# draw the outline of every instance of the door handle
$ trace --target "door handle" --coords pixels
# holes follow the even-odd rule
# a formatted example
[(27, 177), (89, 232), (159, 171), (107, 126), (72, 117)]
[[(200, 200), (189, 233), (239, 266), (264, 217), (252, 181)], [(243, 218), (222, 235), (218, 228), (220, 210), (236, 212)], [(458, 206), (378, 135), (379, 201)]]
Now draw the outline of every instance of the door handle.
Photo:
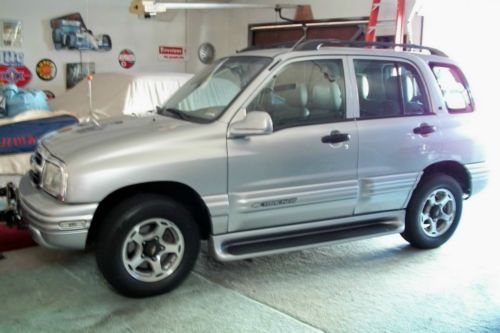
[(420, 126), (413, 129), (413, 133), (416, 134), (423, 135), (427, 135), (432, 133), (436, 131), (436, 127), (425, 123), (421, 123)]
[(345, 133), (341, 133), (338, 131), (333, 131), (329, 134), (331, 135), (324, 136), (320, 139), (322, 143), (334, 144), (349, 141), (350, 139), (350, 134)]

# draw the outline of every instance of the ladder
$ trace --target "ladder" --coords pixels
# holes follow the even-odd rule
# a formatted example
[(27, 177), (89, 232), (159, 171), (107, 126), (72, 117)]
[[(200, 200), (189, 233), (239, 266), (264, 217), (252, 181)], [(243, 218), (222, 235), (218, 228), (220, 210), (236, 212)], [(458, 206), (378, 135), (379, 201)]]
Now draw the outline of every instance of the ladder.
[[(406, 22), (405, 15), (405, 0), (397, 0), (396, 9), (396, 18), (395, 22), (396, 26), (395, 31), (395, 38), (394, 42), (397, 44), (403, 44), (404, 42), (405, 26)], [(376, 42), (376, 29), (378, 24), (380, 23), (379, 18), (379, 13), (381, 5), (381, 0), (373, 0), (370, 14), (369, 19), (367, 31), (365, 37), (365, 42)], [(394, 0), (390, 3), (394, 5)]]

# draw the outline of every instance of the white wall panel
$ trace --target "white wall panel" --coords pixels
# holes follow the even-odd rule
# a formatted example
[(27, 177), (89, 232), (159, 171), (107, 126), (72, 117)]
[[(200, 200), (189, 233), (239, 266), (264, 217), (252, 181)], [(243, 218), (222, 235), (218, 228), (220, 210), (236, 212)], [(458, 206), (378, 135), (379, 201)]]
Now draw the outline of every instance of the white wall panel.
[[(87, 27), (96, 34), (105, 33), (111, 35), (113, 46), (112, 50), (108, 52), (101, 52), (89, 51), (83, 52), (83, 61), (92, 61), (96, 63), (96, 71), (101, 72), (147, 72), (170, 71), (185, 72), (185, 60), (159, 61), (157, 55), (158, 45), (185, 46), (186, 37), (185, 12), (180, 10), (171, 22), (140, 19), (128, 12), (129, 0), (73, 0), (69, 1), (55, 0), (0, 0), (0, 19), (14, 19), (23, 21), (24, 35), (23, 45), (21, 49), (13, 49), (0, 47), (1, 50), (14, 50), (24, 52), (25, 64), (34, 73), (30, 88), (49, 89), (58, 94), (65, 90), (65, 64), (69, 62), (80, 62), (80, 53), (76, 51), (62, 50), (56, 51), (53, 46), (51, 38), (50, 19), (74, 12), (80, 12)], [(35, 73), (35, 65), (41, 58), (50, 58), (55, 62), (58, 68), (58, 75), (53, 81), (45, 82), (39, 80)], [(118, 53), (125, 48), (129, 48), (135, 53), (137, 60), (135, 66), (128, 70), (122, 69), (118, 62)]]
[[(188, 46), (189, 50), (194, 51), (188, 62), (187, 68), (189, 72), (195, 72), (203, 67), (196, 57), (196, 51), (199, 45), (204, 42), (211, 42), (216, 48), (218, 58), (232, 53), (247, 46), (248, 40), (248, 25), (253, 23), (282, 22), (273, 9), (246, 9), (244, 10), (196, 11), (188, 11), (188, 25), (189, 29)], [(369, 16), (372, 2), (371, 0), (312, 0), (308, 1), (294, 0), (279, 1), (261, 0), (250, 1), (246, 0), (235, 0), (234, 3), (249, 3), (274, 5), (278, 3), (295, 4), (307, 4), (311, 5), (315, 19), (325, 19)], [(379, 16), (380, 20), (395, 19), (397, 0), (382, 0), (383, 4)], [(416, 0), (407, 0), (406, 11), (408, 15)], [(295, 10), (284, 10), (284, 16), (293, 18)]]

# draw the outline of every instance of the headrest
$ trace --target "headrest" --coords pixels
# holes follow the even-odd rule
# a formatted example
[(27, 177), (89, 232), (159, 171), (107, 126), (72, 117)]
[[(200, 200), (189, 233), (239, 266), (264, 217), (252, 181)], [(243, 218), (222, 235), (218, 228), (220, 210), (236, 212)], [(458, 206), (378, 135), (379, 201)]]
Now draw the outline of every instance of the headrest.
[(399, 81), (397, 76), (392, 76), (394, 77), (389, 77), (385, 82), (385, 90), (386, 98), (390, 100), (396, 101), (399, 100), (400, 96), (399, 91)]
[(369, 83), (367, 78), (366, 75), (362, 74), (356, 74), (356, 78), (357, 82), (358, 90), (359, 95), (364, 99), (367, 99), (369, 95)]
[(313, 108), (328, 109), (332, 111), (337, 111), (341, 109), (342, 103), (342, 93), (339, 84), (335, 82), (330, 82), (322, 81), (313, 87), (312, 94), (311, 107)]
[(413, 81), (410, 76), (403, 76), (403, 84), (404, 88), (403, 91), (405, 98), (405, 102), (411, 101), (415, 96), (415, 89)]
[(302, 107), (306, 106), (308, 99), (308, 93), (305, 84), (301, 83), (299, 84), (292, 84), (286, 85), (276, 86), (274, 90), (280, 96), (285, 99), (287, 104), (291, 106), (295, 106)]

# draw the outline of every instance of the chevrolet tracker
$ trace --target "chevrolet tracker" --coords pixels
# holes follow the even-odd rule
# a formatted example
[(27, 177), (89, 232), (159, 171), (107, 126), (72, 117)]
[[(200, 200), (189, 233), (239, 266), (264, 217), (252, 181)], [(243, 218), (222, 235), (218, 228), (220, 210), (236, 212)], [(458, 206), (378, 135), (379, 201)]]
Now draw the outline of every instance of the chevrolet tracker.
[(186, 278), (195, 263), (202, 240), (207, 240), (210, 254), (219, 261), (236, 260), (352, 240), (398, 233), (413, 246), (426, 249), (439, 247), (452, 236), (459, 224), (463, 200), (482, 190), (489, 178), (484, 152), (476, 133), (475, 107), (466, 79), (457, 65), (440, 51), (426, 47), (402, 46), (404, 52), (361, 45), (314, 40), (299, 42), (291, 48), (244, 51), (217, 61), (192, 78), (150, 117), (125, 117), (72, 126), (42, 140), (32, 158), (32, 171), (22, 178), (19, 189), (21, 215), (36, 241), (43, 246), (62, 249), (95, 248), (97, 263), (104, 276), (118, 292), (133, 297), (144, 297), (166, 292), (174, 288)]

